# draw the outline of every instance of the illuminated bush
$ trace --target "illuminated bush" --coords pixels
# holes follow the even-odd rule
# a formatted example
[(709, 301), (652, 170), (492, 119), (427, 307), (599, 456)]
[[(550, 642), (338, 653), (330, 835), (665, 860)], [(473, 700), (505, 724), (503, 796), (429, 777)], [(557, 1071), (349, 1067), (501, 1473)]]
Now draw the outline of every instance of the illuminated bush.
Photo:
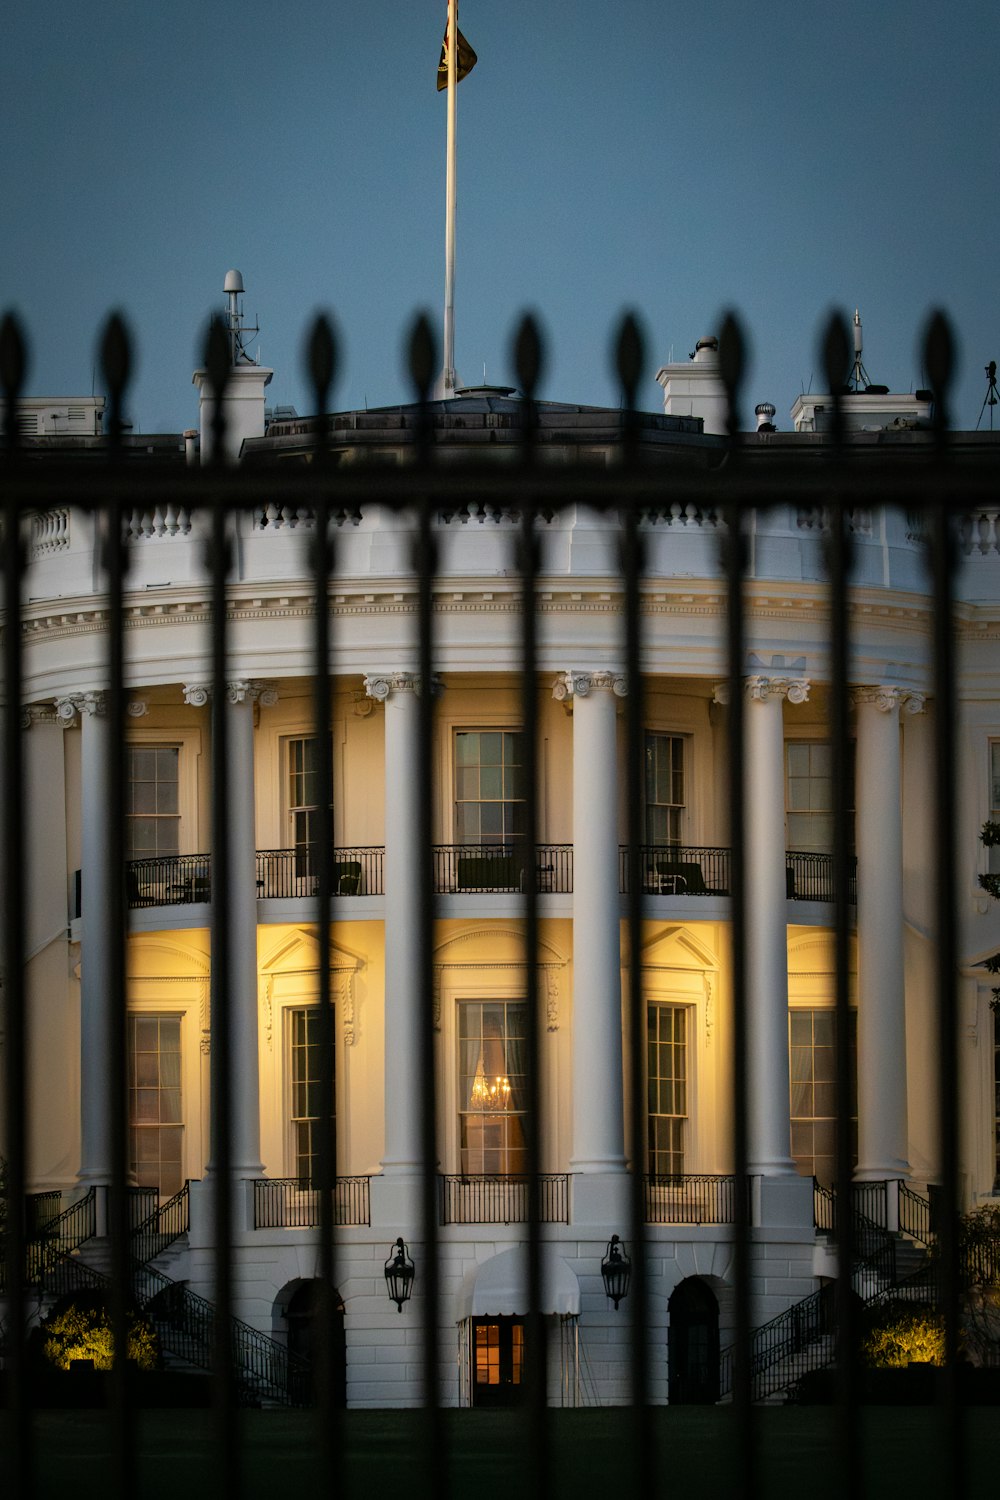
[[(108, 1372), (114, 1365), (114, 1343), (110, 1311), (101, 1299), (80, 1297), (62, 1308), (54, 1309), (42, 1326), (44, 1356), (52, 1365), (67, 1371), (75, 1359), (92, 1361), (94, 1369)], [(147, 1320), (133, 1310), (128, 1313), (127, 1351), (129, 1359), (141, 1370), (155, 1370), (159, 1361), (158, 1341), (154, 1330)]]
[(945, 1327), (943, 1317), (929, 1310), (896, 1306), (886, 1310), (871, 1326), (860, 1344), (863, 1361), (871, 1368), (901, 1368), (913, 1363), (926, 1363), (939, 1366), (945, 1363)]

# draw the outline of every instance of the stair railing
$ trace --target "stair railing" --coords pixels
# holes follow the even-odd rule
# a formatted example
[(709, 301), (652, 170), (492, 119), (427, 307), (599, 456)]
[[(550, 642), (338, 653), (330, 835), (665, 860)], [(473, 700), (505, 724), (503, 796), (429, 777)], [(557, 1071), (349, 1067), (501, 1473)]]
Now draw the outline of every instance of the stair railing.
[(926, 1245), (934, 1243), (936, 1237), (932, 1224), (932, 1213), (930, 1200), (914, 1191), (901, 1181), (898, 1186), (899, 1220), (900, 1230)]
[(142, 1266), (155, 1259), (190, 1229), (190, 1210), (189, 1181), (185, 1181), (181, 1189), (162, 1205), (158, 1205), (133, 1229), (130, 1237), (132, 1258)]
[(43, 1225), (39, 1233), (26, 1244), (26, 1280), (28, 1284), (45, 1284), (47, 1272), (61, 1256), (68, 1256), (96, 1233), (96, 1190), (92, 1187), (86, 1194)]

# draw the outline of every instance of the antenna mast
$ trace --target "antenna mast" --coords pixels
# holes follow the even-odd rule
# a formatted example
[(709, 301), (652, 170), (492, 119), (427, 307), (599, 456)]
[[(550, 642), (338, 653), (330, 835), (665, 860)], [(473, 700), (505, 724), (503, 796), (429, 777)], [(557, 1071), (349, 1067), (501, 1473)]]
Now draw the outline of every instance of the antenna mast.
[(863, 391), (871, 382), (862, 360), (863, 341), (862, 336), (862, 326), (858, 309), (856, 307), (853, 322), (854, 359), (851, 375), (848, 381), (848, 387), (855, 393)]

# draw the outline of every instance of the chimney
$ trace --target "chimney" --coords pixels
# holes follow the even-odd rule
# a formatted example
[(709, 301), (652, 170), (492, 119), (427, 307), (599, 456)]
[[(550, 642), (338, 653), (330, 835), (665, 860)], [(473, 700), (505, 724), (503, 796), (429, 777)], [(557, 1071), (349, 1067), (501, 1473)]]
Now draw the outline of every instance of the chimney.
[(668, 415), (701, 418), (705, 434), (726, 434), (726, 399), (719, 373), (718, 339), (712, 335), (699, 339), (688, 361), (668, 364), (659, 370), (656, 377), (664, 392), (664, 412)]

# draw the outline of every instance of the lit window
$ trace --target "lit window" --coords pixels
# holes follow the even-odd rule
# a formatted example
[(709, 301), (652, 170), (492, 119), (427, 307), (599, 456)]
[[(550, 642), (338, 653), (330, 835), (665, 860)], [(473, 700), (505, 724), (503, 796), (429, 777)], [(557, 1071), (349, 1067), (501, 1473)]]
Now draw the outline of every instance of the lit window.
[[(989, 817), (990, 821), (1000, 823), (1000, 740), (990, 741), (990, 808)], [(1000, 844), (988, 847), (988, 869), (990, 873), (1000, 873)]]
[(647, 845), (662, 847), (682, 843), (685, 806), (684, 765), (684, 742), (681, 736), (649, 732), (645, 736), (645, 835)]
[(180, 1017), (175, 1015), (131, 1015), (128, 1019), (128, 1062), (130, 1166), (139, 1187), (154, 1187), (161, 1198), (170, 1197), (180, 1190), (183, 1180), (182, 1154), (183, 1128), (181, 1085)]
[(317, 1007), (294, 1009), (290, 1014), (290, 1110), (292, 1174), (303, 1187), (311, 1187), (315, 1181), (319, 1149), (321, 1067), (320, 1018)]
[(179, 749), (175, 746), (130, 744), (127, 748), (126, 858), (131, 859), (176, 855), (179, 851)]
[(461, 1144), (461, 1171), (463, 1175), (517, 1175), (525, 1170), (526, 1008), (522, 1002), (487, 1001), (459, 1002), (459, 1105)]
[(485, 730), (462, 730), (455, 734), (455, 807), (456, 841), (462, 845), (505, 844), (522, 837), (524, 832), (524, 795), (521, 733), (517, 731)]
[(686, 1029), (687, 1015), (684, 1007), (665, 1004), (651, 1004), (647, 1011), (647, 1170), (654, 1177), (677, 1175), (684, 1173), (684, 1149), (688, 1110), (687, 1087)]
[[(813, 1009), (796, 1008), (789, 1011), (791, 1152), (801, 1175), (816, 1177), (824, 1185), (833, 1185), (836, 1166), (836, 1016), (833, 1008)], [(852, 1121), (852, 1164), (857, 1160), (856, 1049), (856, 1014), (852, 1012), (850, 1018), (851, 1035), (850, 1070)]]
[(288, 781), (287, 785), (288, 809), (296, 876), (307, 877), (315, 874), (315, 850), (320, 831), (320, 812), (318, 792), (319, 759), (317, 738), (313, 737), (298, 737), (288, 741)]

